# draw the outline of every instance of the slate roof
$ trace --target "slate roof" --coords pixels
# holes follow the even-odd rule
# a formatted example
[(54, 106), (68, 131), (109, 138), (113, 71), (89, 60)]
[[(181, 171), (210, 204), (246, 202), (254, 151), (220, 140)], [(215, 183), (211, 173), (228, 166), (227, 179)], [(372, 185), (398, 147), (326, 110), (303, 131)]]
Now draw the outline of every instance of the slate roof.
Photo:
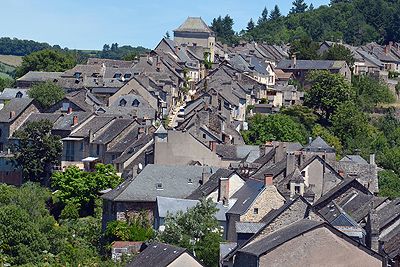
[(258, 169), (252, 176), (253, 178), (258, 179), (264, 179), (264, 174), (272, 174), (273, 176), (274, 177), (285, 171), (287, 166), (286, 162), (287, 158), (287, 156), (285, 156), (282, 160), (272, 165), (269, 165), (265, 164)]
[(187, 20), (177, 29), (173, 31), (175, 32), (199, 32), (214, 33), (205, 23), (200, 17), (188, 17)]
[[(149, 164), (134, 178), (131, 179), (124, 182), (109, 192), (102, 196), (102, 198), (114, 201), (146, 201), (155, 202), (157, 196), (160, 196), (176, 198), (185, 198), (193, 192), (199, 185), (198, 181), (202, 178), (203, 167), (191, 166), (175, 166), (157, 165)], [(157, 184), (162, 183), (162, 188), (157, 189)], [(219, 168), (211, 167), (215, 173)], [(189, 177), (193, 181), (189, 183)]]
[(296, 62), (295, 66), (292, 66), (292, 61), (290, 60), (281, 60), (276, 67), (277, 69), (281, 69), (285, 70), (287, 69), (300, 70), (336, 70), (341, 68), (346, 64), (345, 61), (341, 61), (319, 60), (296, 60)]
[(107, 144), (113, 140), (116, 136), (120, 134), (123, 130), (134, 122), (134, 120), (130, 119), (116, 119), (98, 136), (94, 139), (92, 143), (97, 144)]
[[(153, 134), (151, 133), (143, 136), (131, 143), (126, 146), (125, 145), (125, 149), (121, 155), (113, 161), (114, 165), (116, 163), (124, 163), (147, 144), (153, 140)], [(107, 153), (111, 151), (109, 150), (108, 149)], [(120, 147), (122, 143), (119, 143)]]
[(155, 134), (167, 134), (168, 133), (165, 129), (162, 124), (161, 124), (157, 130), (156, 129)]
[(385, 226), (400, 215), (400, 198), (396, 198), (395, 200), (391, 201), (391, 202), (380, 209), (377, 210), (377, 214), (379, 219), (379, 223), (380, 223), (379, 227), (382, 228)]
[[(55, 123), (53, 129), (56, 130), (66, 130), (66, 131), (70, 130), (79, 125), (84, 121), (91, 115), (94, 113), (88, 112), (72, 112), (69, 114), (63, 114), (61, 118)], [(76, 116), (78, 120), (78, 124), (74, 126), (73, 125), (73, 117)]]
[(251, 158), (249, 162), (252, 162), (258, 158), (259, 158), (260, 154), (259, 148), (258, 146), (242, 145), (220, 144), (216, 144), (216, 153), (225, 159), (243, 159), (249, 155), (250, 154), (251, 154)]
[[(67, 94), (65, 98), (80, 108), (85, 112), (89, 112), (92, 111), (92, 106), (90, 105), (85, 101), (86, 97), (86, 90), (80, 90), (76, 92), (72, 92), (68, 94)], [(61, 99), (59, 102), (62, 101)]]
[(221, 242), (220, 245), (220, 259), (222, 259), (226, 257), (232, 250), (234, 250), (237, 245), (237, 243), (235, 242)]
[[(187, 209), (194, 207), (196, 205), (201, 202), (199, 200), (183, 199), (164, 197), (157, 196), (157, 204), (158, 214), (160, 218), (164, 218), (167, 216), (168, 212), (174, 214), (175, 214), (180, 210), (181, 210), (186, 213)], [(225, 214), (228, 209), (228, 207), (223, 206), (222, 203), (217, 203), (216, 207), (218, 210), (215, 215), (218, 221), (226, 221), (226, 217)]]
[(137, 140), (139, 128), (143, 126), (135, 125), (122, 139), (113, 146), (112, 147), (108, 149), (106, 153), (121, 153), (127, 149), (130, 145), (137, 141)]
[[(0, 122), (6, 123), (14, 121), (32, 102), (33, 104), (33, 99), (29, 98), (12, 98), (0, 111)], [(15, 115), (10, 119), (10, 115), (11, 111), (15, 111)]]
[[(230, 170), (221, 168), (214, 173), (210, 175), (209, 180), (204, 184), (199, 187), (188, 196), (187, 199), (200, 199), (203, 195), (203, 194), (207, 196), (208, 195), (215, 191), (218, 187), (220, 178), (229, 178), (235, 171)], [(205, 170), (209, 171), (206, 167)]]
[(303, 219), (287, 226), (272, 233), (266, 236), (259, 240), (244, 246), (238, 251), (258, 256), (258, 257), (266, 253), (296, 237), (323, 225), (327, 225), (326, 223), (314, 221)]
[(235, 203), (229, 210), (227, 213), (232, 214), (239, 214), (239, 215), (243, 214), (247, 211), (258, 196), (264, 191), (265, 187), (265, 181), (255, 180), (257, 179), (250, 178), (244, 185), (231, 196), (231, 199), (237, 199)]
[(367, 164), (369, 163), (363, 158), (359, 155), (347, 155), (341, 159), (340, 162), (350, 163)]
[(125, 107), (132, 107), (134, 103), (135, 100), (138, 101), (138, 106), (135, 108), (151, 108), (150, 104), (141, 96), (139, 95), (130, 94), (126, 95), (122, 95), (117, 98), (114, 102), (109, 105), (111, 107), (116, 107), (120, 106), (120, 102), (123, 100), (127, 101)]
[(265, 223), (261, 222), (242, 222), (238, 221), (236, 222), (235, 223), (236, 233), (253, 233), (253, 234), (257, 232), (263, 227), (265, 226)]
[(149, 119), (155, 119), (156, 113), (156, 111), (152, 108), (144, 108), (132, 107), (114, 106), (112, 107), (100, 107), (95, 111), (99, 114), (104, 114), (110, 116), (126, 117), (130, 118)]
[(0, 99), (3, 100), (9, 100), (13, 98), (16, 98), (16, 96), (18, 93), (19, 91), (22, 95), (21, 99), (22, 98), (24, 98), (28, 97), (27, 93), (29, 90), (30, 89), (25, 89), (9, 88), (5, 88), (0, 94)]
[(368, 53), (364, 51), (357, 50), (356, 52), (357, 52), (364, 58), (368, 60), (377, 66), (383, 68), (384, 66), (384, 64), (378, 59)]
[(43, 119), (44, 120), (48, 119), (49, 120), (54, 124), (61, 116), (61, 114), (53, 114), (41, 113), (37, 114), (34, 113), (30, 114), (28, 118), (23, 122), (25, 123), (27, 121), (33, 121), (37, 122)]
[(89, 131), (93, 132), (91, 133), (96, 133), (96, 131), (103, 127), (107, 124), (111, 122), (115, 117), (100, 116), (96, 116), (91, 119), (87, 123), (77, 130), (71, 133), (70, 136), (75, 137), (85, 137), (89, 135)]
[(131, 68), (135, 65), (134, 61), (115, 60), (113, 59), (105, 59), (93, 58), (89, 58), (87, 62), (87, 65), (96, 65), (96, 63), (101, 66), (103, 63), (106, 67), (111, 68)]
[(62, 72), (45, 72), (33, 71), (29, 71), (28, 73), (16, 80), (19, 81), (26, 81), (39, 82), (44, 81), (42, 82), (52, 79), (56, 79), (60, 77), (64, 73)]
[[(144, 250), (136, 255), (133, 259), (126, 264), (125, 267), (139, 267), (137, 266), (146, 267), (164, 267), (168, 266), (178, 258), (184, 253), (188, 253), (191, 257), (191, 254), (184, 248), (178, 247), (157, 242), (154, 242), (148, 247)], [(198, 260), (192, 256), (196, 262)]]

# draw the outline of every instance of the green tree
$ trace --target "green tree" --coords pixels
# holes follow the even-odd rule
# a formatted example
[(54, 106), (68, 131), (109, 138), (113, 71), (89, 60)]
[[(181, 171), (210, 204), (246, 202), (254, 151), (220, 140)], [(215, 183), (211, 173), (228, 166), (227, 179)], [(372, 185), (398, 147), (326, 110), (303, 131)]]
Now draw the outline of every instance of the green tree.
[(268, 19), (268, 12), (267, 7), (264, 7), (264, 8), (262, 12), (261, 17), (258, 19), (257, 24), (260, 25), (267, 21)]
[(222, 43), (226, 43), (229, 45), (231, 45), (236, 42), (235, 32), (233, 29), (234, 22), (232, 18), (231, 18), (228, 13), (223, 19), (220, 15), (218, 18), (214, 18), (212, 22), (210, 27), (217, 35), (217, 39), (221, 41)]
[(247, 32), (249, 32), (254, 29), (255, 25), (252, 19), (253, 18), (251, 18), (247, 25)]
[(303, 125), (296, 123), (287, 115), (283, 114), (279, 114), (264, 116), (260, 114), (257, 114), (252, 117), (248, 119), (249, 127), (249, 131), (243, 131), (242, 134), (246, 144), (252, 144), (259, 145), (264, 144), (272, 138), (274, 138), (278, 141), (297, 142), (304, 143), (307, 137), (305, 133), (306, 131)]
[(343, 148), (342, 142), (341, 142), (340, 138), (331, 133), (329, 130), (323, 127), (319, 124), (317, 124), (313, 127), (312, 132), (313, 136), (316, 137), (320, 136), (323, 140), (324, 140), (330, 145), (334, 146), (336, 150), (337, 154), (337, 160), (340, 160)]
[(100, 191), (110, 188), (114, 188), (123, 181), (116, 173), (116, 171), (111, 164), (106, 165), (98, 163), (95, 166), (96, 171), (89, 173), (81, 171), (77, 166), (66, 168), (64, 172), (53, 172), (52, 181), (52, 186), (59, 191), (56, 194), (60, 201), (66, 205), (70, 203), (77, 205), (78, 209), (84, 207), (90, 209), (91, 214), (94, 207), (94, 201), (98, 196)]
[(304, 0), (294, 0), (292, 3), (293, 6), (289, 12), (289, 14), (297, 14), (302, 13), (306, 11), (308, 7)]
[(358, 136), (370, 136), (372, 132), (371, 127), (368, 121), (369, 116), (359, 109), (359, 107), (352, 102), (348, 101), (339, 105), (335, 111), (332, 117), (332, 127), (334, 134), (344, 141), (350, 140), (355, 138)]
[(305, 106), (299, 105), (295, 105), (295, 106), (284, 108), (281, 109), (281, 113), (290, 116), (296, 123), (297, 121), (305, 126), (309, 129), (313, 128), (315, 123), (318, 119), (318, 116), (313, 113), (313, 110)]
[(399, 197), (400, 197), (400, 180), (398, 175), (396, 174), (391, 170), (385, 170), (378, 172), (379, 196), (382, 197), (388, 197), (393, 200)]
[(218, 262), (219, 256), (219, 244), (222, 240), (222, 231), (215, 214), (218, 210), (216, 207), (216, 203), (213, 203), (211, 198), (206, 199), (204, 196), (197, 205), (189, 209), (185, 212), (179, 211), (175, 214), (168, 214), (165, 220), (165, 230), (161, 231), (159, 230), (156, 234), (155, 239), (162, 242), (186, 248), (190, 251), (195, 251), (196, 257), (200, 259), (206, 266), (219, 266)]
[(16, 80), (9, 78), (1, 78), (0, 76), (0, 92), (4, 90), (6, 88), (12, 88), (16, 87)]
[(340, 104), (350, 100), (352, 95), (352, 91), (350, 85), (341, 74), (334, 74), (329, 71), (321, 70), (309, 70), (307, 81), (312, 82), (312, 87), (307, 93), (304, 103), (304, 105), (314, 109), (319, 109), (324, 117), (328, 122), (332, 115)]
[(127, 217), (126, 221), (115, 221), (111, 222), (107, 225), (107, 229), (104, 236), (106, 238), (111, 242), (118, 241), (146, 241), (152, 238), (153, 236), (152, 222), (149, 220), (147, 212), (142, 210), (138, 215), (132, 218)]
[(269, 20), (273, 21), (278, 19), (282, 17), (282, 15), (278, 6), (279, 5), (275, 5), (273, 10), (271, 11), (269, 16)]
[(50, 107), (55, 103), (64, 98), (66, 94), (65, 90), (59, 86), (55, 83), (47, 81), (47, 82), (40, 83), (33, 85), (31, 90), (28, 91), (28, 96), (36, 100), (36, 101), (39, 105), (41, 108), (46, 109)]
[(291, 56), (295, 54), (297, 59), (304, 60), (314, 60), (319, 59), (318, 50), (319, 52), (319, 45), (318, 43), (313, 41), (310, 37), (306, 36), (302, 36), (300, 40), (296, 40), (291, 42), (290, 55)]
[(24, 178), (31, 181), (42, 182), (44, 181), (45, 168), (57, 164), (59, 159), (62, 155), (62, 144), (60, 141), (60, 136), (51, 134), (51, 130), (53, 125), (49, 119), (37, 121), (27, 121), (20, 130), (15, 131), (12, 136), (19, 141), (8, 144), (13, 154), (9, 161), (14, 164), (16, 168), (21, 168), (23, 172)]
[(355, 60), (350, 49), (349, 49), (344, 46), (339, 44), (334, 44), (336, 45), (331, 46), (328, 51), (325, 51), (322, 57), (322, 59), (327, 60), (345, 60), (349, 67), (352, 68), (354, 64)]
[(58, 72), (62, 72), (72, 68), (76, 65), (76, 61), (71, 54), (65, 54), (60, 51), (56, 50), (45, 49), (45, 50), (40, 51), (26, 55), (22, 58), (22, 62), (20, 66), (18, 66), (15, 75), (16, 79), (21, 77), (30, 71)]

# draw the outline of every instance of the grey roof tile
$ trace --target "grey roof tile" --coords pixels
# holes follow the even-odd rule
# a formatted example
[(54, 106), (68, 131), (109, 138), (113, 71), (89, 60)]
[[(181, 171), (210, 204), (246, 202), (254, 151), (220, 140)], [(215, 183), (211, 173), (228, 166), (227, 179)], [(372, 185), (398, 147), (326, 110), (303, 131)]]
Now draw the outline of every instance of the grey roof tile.
[[(33, 99), (29, 98), (12, 98), (0, 111), (0, 122), (6, 122), (6, 123), (14, 121), (32, 102), (33, 104)], [(15, 112), (15, 114), (11, 119), (10, 117), (11, 112)]]
[(246, 183), (231, 196), (231, 199), (237, 199), (234, 205), (229, 209), (228, 213), (233, 214), (238, 214), (240, 215), (245, 213), (249, 208), (257, 197), (264, 191), (265, 187), (265, 182), (263, 181), (258, 180), (250, 178), (250, 179), (246, 181)]

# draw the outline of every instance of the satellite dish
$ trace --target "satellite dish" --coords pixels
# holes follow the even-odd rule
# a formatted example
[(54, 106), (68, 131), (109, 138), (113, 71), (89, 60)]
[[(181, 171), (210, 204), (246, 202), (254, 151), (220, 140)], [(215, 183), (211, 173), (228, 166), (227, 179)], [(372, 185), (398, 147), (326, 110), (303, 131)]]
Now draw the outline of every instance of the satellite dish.
[(142, 162), (141, 164), (140, 162), (138, 166), (141, 171), (143, 168)]

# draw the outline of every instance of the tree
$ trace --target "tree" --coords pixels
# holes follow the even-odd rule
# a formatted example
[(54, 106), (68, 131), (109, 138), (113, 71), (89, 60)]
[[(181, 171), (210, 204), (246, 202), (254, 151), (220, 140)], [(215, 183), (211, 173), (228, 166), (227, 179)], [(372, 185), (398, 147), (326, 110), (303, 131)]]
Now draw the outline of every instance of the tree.
[(385, 170), (378, 172), (379, 194), (380, 197), (388, 197), (393, 200), (399, 197), (400, 197), (400, 180), (398, 175), (396, 174), (391, 170)]
[(1, 78), (0, 76), (0, 92), (4, 90), (6, 88), (12, 88), (16, 86), (16, 80), (15, 80), (11, 78)]
[(303, 125), (296, 123), (287, 115), (283, 114), (279, 114), (264, 116), (260, 114), (257, 114), (252, 117), (248, 119), (249, 127), (249, 131), (243, 131), (242, 134), (246, 144), (252, 144), (259, 145), (264, 144), (272, 138), (274, 138), (278, 141), (291, 142), (297, 142), (304, 143), (306, 138), (305, 132), (306, 132), (305, 128)]
[(269, 20), (273, 21), (277, 19), (282, 17), (282, 15), (278, 6), (279, 5), (275, 5), (273, 10), (271, 12), (269, 16)]
[(260, 25), (268, 20), (268, 11), (266, 7), (265, 6), (262, 12), (261, 17), (258, 19), (257, 24)]
[(314, 7), (312, 3), (311, 3), (308, 8), (308, 11), (313, 11), (314, 9)]
[(202, 197), (197, 205), (189, 209), (185, 212), (179, 211), (175, 214), (168, 214), (165, 220), (165, 230), (159, 230), (156, 234), (155, 239), (162, 242), (183, 247), (195, 253), (196, 257), (200, 259), (206, 266), (218, 266), (219, 250), (219, 244), (222, 240), (223, 231), (222, 231), (215, 214), (218, 210), (216, 207), (216, 203), (213, 203), (211, 198)]
[(254, 29), (255, 25), (252, 19), (253, 18), (251, 18), (247, 25), (247, 32), (249, 32)]
[(350, 85), (341, 74), (334, 74), (327, 70), (312, 70), (308, 72), (307, 81), (312, 82), (312, 87), (307, 93), (306, 97), (304, 101), (304, 105), (314, 109), (319, 109), (324, 117), (328, 121), (339, 105), (351, 99), (352, 93)]
[(64, 172), (53, 172), (52, 181), (52, 186), (59, 191), (56, 196), (66, 205), (70, 203), (77, 205), (78, 209), (83, 207), (89, 209), (91, 214), (95, 200), (98, 196), (100, 191), (110, 188), (114, 188), (123, 181), (116, 173), (116, 171), (111, 164), (106, 165), (98, 163), (95, 166), (96, 171), (89, 173), (81, 171), (77, 166), (66, 168)]
[(350, 49), (349, 49), (344, 46), (339, 44), (334, 44), (336, 45), (331, 46), (328, 51), (325, 51), (322, 57), (322, 59), (327, 60), (345, 60), (349, 67), (352, 68), (354, 64), (355, 60)]
[(9, 144), (9, 147), (13, 154), (9, 161), (14, 164), (15, 164), (16, 168), (21, 168), (23, 172), (24, 178), (31, 181), (42, 182), (44, 181), (45, 168), (57, 164), (59, 159), (62, 155), (62, 144), (58, 135), (53, 135), (50, 133), (53, 126), (52, 122), (49, 119), (43, 120), (37, 121), (28, 121), (24, 123), (22, 129), (15, 131), (12, 136), (19, 141)]
[(45, 49), (45, 50), (40, 51), (26, 55), (22, 59), (22, 63), (17, 68), (15, 75), (16, 78), (20, 78), (30, 71), (58, 72), (62, 72), (72, 68), (76, 65), (76, 61), (71, 54), (65, 54), (58, 50)]
[(235, 32), (233, 29), (234, 22), (232, 18), (231, 18), (228, 13), (223, 19), (220, 15), (218, 18), (214, 18), (211, 24), (210, 28), (215, 32), (216, 32), (218, 40), (229, 45), (232, 45), (235, 41)]
[(287, 115), (291, 117), (293, 121), (297, 122), (297, 121), (305, 126), (309, 129), (313, 128), (315, 123), (318, 119), (318, 118), (313, 112), (313, 110), (305, 106), (299, 105), (295, 105), (295, 106), (284, 108), (281, 109), (281, 113)]
[(48, 81), (44, 82), (33, 85), (31, 90), (28, 91), (28, 96), (36, 100), (36, 101), (39, 105), (41, 108), (46, 109), (50, 107), (57, 102), (65, 97), (66, 93), (64, 89), (59, 86), (55, 83)]
[(294, 0), (292, 3), (293, 6), (289, 12), (289, 14), (297, 14), (302, 13), (306, 11), (308, 6), (307, 5), (304, 1), (305, 0)]
[(319, 59), (318, 50), (319, 52), (319, 45), (318, 43), (313, 41), (310, 37), (306, 36), (302, 36), (300, 40), (295, 40), (291, 42), (290, 55), (291, 56), (295, 54), (297, 59), (304, 60), (314, 60)]

